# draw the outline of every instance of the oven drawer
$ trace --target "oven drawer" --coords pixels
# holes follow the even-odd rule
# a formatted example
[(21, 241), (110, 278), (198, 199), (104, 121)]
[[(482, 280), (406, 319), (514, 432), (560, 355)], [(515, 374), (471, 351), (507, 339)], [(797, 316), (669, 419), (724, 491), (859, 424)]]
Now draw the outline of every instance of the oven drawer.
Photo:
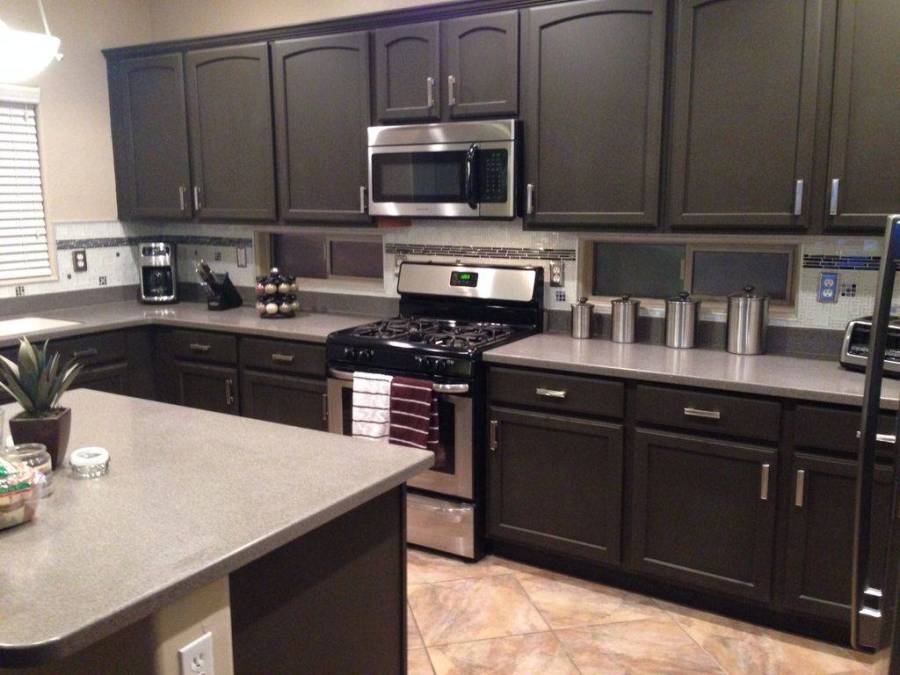
[(433, 498), (415, 493), (407, 492), (407, 542), (469, 558), (473, 558), (475, 554), (475, 508), (473, 504)]
[(522, 407), (537, 408), (557, 412), (605, 417), (621, 418), (624, 414), (624, 385), (620, 382), (578, 376), (500, 368), (491, 368), (489, 378), (489, 394), (491, 403)]
[(242, 367), (306, 375), (318, 378), (325, 378), (325, 347), (306, 343), (252, 338), (242, 338), (240, 348), (240, 359)]

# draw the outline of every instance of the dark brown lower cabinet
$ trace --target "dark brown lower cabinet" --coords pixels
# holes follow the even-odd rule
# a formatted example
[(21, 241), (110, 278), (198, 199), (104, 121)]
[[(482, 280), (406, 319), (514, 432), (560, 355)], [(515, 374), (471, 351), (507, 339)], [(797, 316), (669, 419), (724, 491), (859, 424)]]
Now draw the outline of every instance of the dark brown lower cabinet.
[(623, 427), (617, 424), (499, 408), (490, 408), (489, 421), (492, 444), (489, 454), (488, 533), (492, 538), (595, 561), (618, 564), (620, 555), (623, 466)]
[(241, 409), (243, 416), (311, 429), (327, 430), (327, 404), (326, 385), (324, 381), (301, 378), (294, 376), (244, 369), (241, 373)]
[(632, 541), (633, 565), (640, 571), (666, 579), (762, 602), (770, 600), (776, 507), (776, 482), (777, 450), (727, 441), (712, 440), (690, 435), (639, 429), (635, 432), (632, 519)]
[(239, 413), (238, 392), (238, 374), (236, 368), (174, 360), (174, 374), (176, 379), (175, 394), (177, 399), (173, 402), (181, 405), (213, 411), (234, 414)]
[(116, 394), (129, 395), (129, 365), (126, 361), (85, 369), (79, 374), (74, 383), (74, 388), (83, 388)]
[[(851, 569), (856, 479), (856, 461), (805, 453), (795, 453), (792, 465), (792, 494), (787, 520), (788, 533), (784, 573), (784, 604), (786, 608), (828, 619), (847, 621), (850, 613)], [(888, 534), (891, 523), (892, 469), (883, 465), (875, 468), (874, 509), (876, 514), (873, 530), (876, 534), (871, 555), (878, 569), (886, 564)]]

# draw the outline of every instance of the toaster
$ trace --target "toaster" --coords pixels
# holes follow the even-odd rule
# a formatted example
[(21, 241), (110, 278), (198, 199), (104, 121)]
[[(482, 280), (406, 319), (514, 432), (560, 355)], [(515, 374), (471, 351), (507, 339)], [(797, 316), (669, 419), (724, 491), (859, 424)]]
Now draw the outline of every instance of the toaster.
[[(840, 360), (841, 365), (849, 369), (864, 371), (868, 362), (872, 321), (872, 316), (851, 320), (846, 328), (841, 351)], [(900, 316), (890, 316), (884, 359), (884, 374), (893, 377), (900, 377)]]

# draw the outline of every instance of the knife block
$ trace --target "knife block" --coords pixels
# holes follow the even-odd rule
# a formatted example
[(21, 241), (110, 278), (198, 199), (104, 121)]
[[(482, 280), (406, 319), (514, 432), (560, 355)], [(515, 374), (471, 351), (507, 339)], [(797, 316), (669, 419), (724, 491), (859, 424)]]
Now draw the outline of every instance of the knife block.
[(220, 311), (240, 307), (243, 303), (241, 296), (231, 281), (228, 274), (226, 273), (217, 292), (210, 296), (207, 301), (208, 309), (212, 311)]

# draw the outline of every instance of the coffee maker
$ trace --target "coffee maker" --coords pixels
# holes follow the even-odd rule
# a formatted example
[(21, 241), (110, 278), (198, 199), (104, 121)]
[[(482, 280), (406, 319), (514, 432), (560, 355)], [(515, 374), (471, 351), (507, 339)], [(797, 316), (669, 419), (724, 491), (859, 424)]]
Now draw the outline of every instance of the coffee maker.
[(167, 242), (141, 242), (139, 246), (140, 288), (140, 300), (145, 303), (172, 303), (177, 302), (177, 289), (176, 256), (175, 245)]

